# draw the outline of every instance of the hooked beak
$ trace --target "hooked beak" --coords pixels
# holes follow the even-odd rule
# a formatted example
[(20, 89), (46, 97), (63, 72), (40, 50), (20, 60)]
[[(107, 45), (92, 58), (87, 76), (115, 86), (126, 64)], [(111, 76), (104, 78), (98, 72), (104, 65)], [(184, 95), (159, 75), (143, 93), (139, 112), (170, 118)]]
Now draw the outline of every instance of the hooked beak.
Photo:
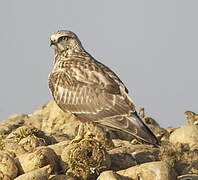
[(56, 43), (54, 41), (50, 40), (50, 47), (55, 46), (56, 46)]

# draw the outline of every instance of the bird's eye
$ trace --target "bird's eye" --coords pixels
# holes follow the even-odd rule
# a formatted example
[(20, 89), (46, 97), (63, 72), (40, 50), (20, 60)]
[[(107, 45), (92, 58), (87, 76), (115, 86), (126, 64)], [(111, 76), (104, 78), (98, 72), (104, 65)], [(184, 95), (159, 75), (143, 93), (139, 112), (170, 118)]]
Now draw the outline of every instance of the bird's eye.
[(68, 39), (68, 37), (66, 36), (62, 36), (58, 38), (58, 42), (65, 41), (69, 40)]

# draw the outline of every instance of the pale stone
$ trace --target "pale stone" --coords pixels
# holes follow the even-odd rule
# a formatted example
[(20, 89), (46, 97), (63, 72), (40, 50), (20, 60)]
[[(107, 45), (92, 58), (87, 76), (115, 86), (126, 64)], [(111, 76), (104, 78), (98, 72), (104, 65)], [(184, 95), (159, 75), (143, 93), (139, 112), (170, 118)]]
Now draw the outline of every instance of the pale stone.
[(32, 171), (33, 170), (43, 167), (49, 164), (50, 164), (52, 168), (56, 173), (59, 169), (59, 160), (57, 156), (53, 150), (47, 147), (39, 147), (35, 152), (31, 153), (27, 153), (17, 157), (16, 158), (15, 160), (19, 168), (19, 174), (21, 174)]
[(116, 172), (119, 174), (126, 177), (131, 178), (135, 180), (140, 180), (138, 179), (145, 180), (177, 180), (176, 175), (174, 171), (167, 163), (160, 161), (155, 161), (157, 162), (152, 162), (146, 163), (129, 168), (124, 170), (118, 171)]
[(110, 170), (109, 171), (105, 171), (101, 173), (99, 177), (98, 176), (97, 180), (122, 180), (124, 179), (120, 177), (122, 176), (120, 176), (114, 172)]
[(194, 125), (184, 125), (177, 129), (172, 133), (171, 134), (169, 138), (169, 140), (172, 144), (176, 144), (175, 145), (179, 143), (182, 144), (188, 144), (190, 148), (191, 147), (192, 147), (198, 144), (198, 126)]
[(46, 166), (42, 168), (34, 170), (19, 176), (13, 180), (48, 180), (48, 178), (50, 175), (52, 171), (52, 169), (49, 164), (48, 166)]
[(9, 176), (11, 178), (15, 178), (17, 176), (18, 170), (18, 169), (14, 160), (11, 156), (4, 152), (0, 151), (0, 170), (4, 175), (5, 176)]

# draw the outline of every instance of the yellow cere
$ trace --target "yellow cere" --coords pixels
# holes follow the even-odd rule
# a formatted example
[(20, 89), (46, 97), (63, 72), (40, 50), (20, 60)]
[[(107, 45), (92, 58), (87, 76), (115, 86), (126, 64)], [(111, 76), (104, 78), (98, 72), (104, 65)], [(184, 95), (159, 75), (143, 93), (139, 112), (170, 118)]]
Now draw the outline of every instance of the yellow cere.
[(56, 35), (52, 35), (51, 37), (51, 41), (56, 41), (57, 37)]

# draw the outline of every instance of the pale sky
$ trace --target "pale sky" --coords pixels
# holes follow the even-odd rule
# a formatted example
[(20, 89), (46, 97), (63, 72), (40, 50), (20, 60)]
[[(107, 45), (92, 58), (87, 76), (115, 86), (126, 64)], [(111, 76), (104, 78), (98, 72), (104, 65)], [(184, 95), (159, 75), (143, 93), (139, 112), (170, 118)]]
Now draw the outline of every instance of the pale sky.
[(114, 0), (102, 0), (98, 1), (88, 0), (79, 1), (75, 0), (57, 0), (59, 1), (39, 0), (30, 1), (24, 0), (19, 0), (15, 1), (8, 0), (0, 2), (0, 31), (1, 35), (0, 48), (1, 49), (0, 56), (1, 61), (0, 72), (0, 119), (5, 119), (10, 115), (16, 113), (30, 113), (41, 106), (51, 98), (47, 82), (48, 75), (52, 68), (53, 54), (52, 50), (49, 46), (49, 39), (51, 34), (60, 29), (66, 29), (74, 31), (79, 37), (86, 50), (99, 61), (108, 66), (118, 75), (125, 84), (129, 90), (129, 94), (133, 99), (138, 107), (145, 107), (147, 115), (151, 116), (159, 122), (163, 127), (172, 126), (178, 126), (185, 123), (183, 113), (187, 110), (198, 112), (198, 85), (197, 81), (198, 55), (198, 1), (194, 0), (168, 0), (164, 1), (160, 0), (126, 0), (122, 1)]

